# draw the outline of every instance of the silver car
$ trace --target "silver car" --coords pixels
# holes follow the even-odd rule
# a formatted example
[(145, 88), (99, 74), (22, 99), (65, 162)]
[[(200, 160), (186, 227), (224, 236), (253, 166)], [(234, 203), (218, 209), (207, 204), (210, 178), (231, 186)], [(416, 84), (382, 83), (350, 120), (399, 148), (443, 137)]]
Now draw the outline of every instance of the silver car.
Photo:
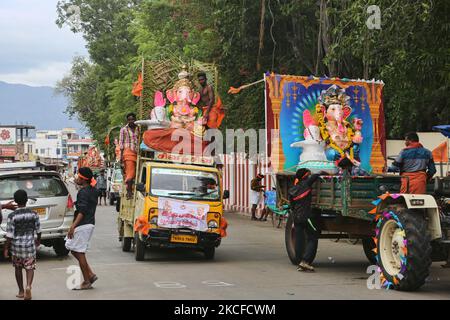
[[(14, 192), (20, 189), (26, 190), (29, 199), (26, 206), (39, 214), (40, 218), (42, 235), (41, 238), (41, 244), (49, 247), (53, 247), (58, 256), (66, 256), (69, 252), (65, 247), (65, 238), (73, 221), (74, 211), (74, 204), (67, 188), (60, 175), (56, 172), (39, 171), (29, 170), (23, 170), (19, 171), (0, 171), (0, 202), (3, 204), (12, 201)], [(5, 241), (7, 218), (11, 211), (3, 209), (2, 212), (3, 217), (0, 232), (0, 247)]]

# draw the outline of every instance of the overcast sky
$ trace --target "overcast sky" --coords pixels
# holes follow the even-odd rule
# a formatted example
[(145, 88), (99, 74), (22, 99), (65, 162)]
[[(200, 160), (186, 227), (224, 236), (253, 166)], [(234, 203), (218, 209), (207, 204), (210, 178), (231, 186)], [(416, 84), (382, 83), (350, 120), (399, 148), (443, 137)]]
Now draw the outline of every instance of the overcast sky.
[(73, 34), (67, 26), (59, 29), (55, 22), (57, 17), (56, 8), (57, 0), (0, 0), (0, 81), (25, 84), (33, 86), (53, 86), (70, 70), (71, 62), (74, 56), (79, 55), (87, 56), (84, 40), (80, 34)]

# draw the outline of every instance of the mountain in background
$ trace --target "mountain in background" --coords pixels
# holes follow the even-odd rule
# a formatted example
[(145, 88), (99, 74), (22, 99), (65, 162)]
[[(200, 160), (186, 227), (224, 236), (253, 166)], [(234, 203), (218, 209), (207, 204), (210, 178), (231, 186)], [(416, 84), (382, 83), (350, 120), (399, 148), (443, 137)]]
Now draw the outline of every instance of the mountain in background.
[(81, 123), (76, 119), (70, 119), (68, 114), (64, 113), (68, 104), (67, 98), (61, 95), (56, 95), (53, 87), (35, 87), (19, 84), (11, 84), (0, 81), (0, 125), (23, 124), (29, 124), (35, 126), (37, 130), (57, 130), (70, 127), (76, 128), (79, 133), (86, 135), (87, 131)]

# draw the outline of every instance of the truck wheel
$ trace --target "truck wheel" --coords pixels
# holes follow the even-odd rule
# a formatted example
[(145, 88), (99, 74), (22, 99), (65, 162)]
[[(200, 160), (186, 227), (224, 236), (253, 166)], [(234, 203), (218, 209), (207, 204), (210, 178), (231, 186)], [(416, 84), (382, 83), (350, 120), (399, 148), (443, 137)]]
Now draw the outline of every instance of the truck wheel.
[(65, 240), (62, 238), (58, 238), (60, 239), (55, 239), (53, 243), (53, 248), (55, 252), (58, 257), (63, 257), (68, 255), (69, 254), (69, 250), (65, 247)]
[(204, 249), (204, 255), (207, 260), (213, 260), (215, 256), (215, 249), (217, 248), (213, 247), (209, 247)]
[(133, 238), (129, 237), (123, 237), (122, 240), (122, 251), (125, 252), (129, 252), (131, 251), (132, 241)]
[[(294, 222), (293, 215), (290, 213), (286, 223), (285, 234), (285, 244), (288, 256), (292, 264), (297, 265), (300, 263), (300, 260), (296, 258), (295, 246), (295, 242), (296, 238)], [(300, 258), (303, 254), (304, 250), (304, 245), (306, 242), (306, 234), (302, 232), (302, 238), (301, 242), (302, 244), (301, 249), (301, 253), (299, 254)]]
[(143, 242), (141, 241), (138, 233), (135, 233), (134, 241), (135, 243), (135, 260), (138, 261), (144, 261), (145, 253), (145, 246)]
[(403, 209), (397, 212), (390, 211), (383, 212), (377, 224), (377, 256), (378, 264), (381, 270), (381, 281), (383, 287), (397, 289), (403, 291), (411, 291), (416, 290), (422, 286), (429, 275), (429, 270), (431, 263), (431, 249), (430, 237), (427, 231), (427, 224), (420, 212), (407, 209)]
[(373, 251), (376, 247), (376, 245), (373, 239), (374, 238), (369, 237), (367, 238), (363, 238), (362, 240), (362, 244), (364, 252), (370, 263), (373, 265), (377, 264), (376, 255), (377, 254)]
[(119, 212), (120, 212), (120, 199), (119, 197), (116, 201), (116, 211)]

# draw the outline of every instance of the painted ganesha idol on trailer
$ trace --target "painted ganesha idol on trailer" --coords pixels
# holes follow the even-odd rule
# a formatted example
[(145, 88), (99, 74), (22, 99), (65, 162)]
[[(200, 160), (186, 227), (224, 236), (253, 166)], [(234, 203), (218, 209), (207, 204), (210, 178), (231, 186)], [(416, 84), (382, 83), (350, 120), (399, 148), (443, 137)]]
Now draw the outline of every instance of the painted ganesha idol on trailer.
[[(298, 168), (308, 168), (315, 172), (320, 171), (325, 171), (333, 174), (338, 172), (338, 167), (360, 167), (359, 150), (359, 145), (363, 142), (362, 131), (363, 120), (355, 116), (350, 116), (353, 110), (349, 105), (350, 96), (346, 95), (345, 90), (335, 85), (331, 85), (327, 90), (323, 90), (318, 98), (318, 102), (313, 110), (306, 109), (303, 113), (304, 136), (305, 140), (292, 143), (290, 147), (298, 147), (302, 148)], [(360, 174), (365, 171), (361, 169), (354, 170), (354, 172)]]

